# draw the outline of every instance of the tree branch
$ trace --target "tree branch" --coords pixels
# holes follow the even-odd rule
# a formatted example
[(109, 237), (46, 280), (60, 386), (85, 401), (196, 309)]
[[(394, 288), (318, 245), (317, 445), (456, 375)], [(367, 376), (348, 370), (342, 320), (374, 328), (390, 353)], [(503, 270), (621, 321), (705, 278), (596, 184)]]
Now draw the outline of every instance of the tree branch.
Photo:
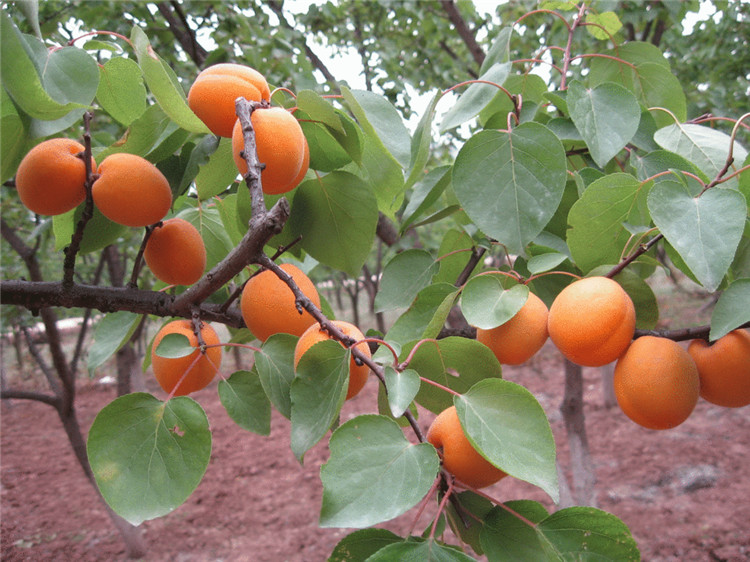
[(485, 58), (485, 53), (481, 46), (479, 45), (473, 32), (469, 27), (463, 17), (460, 13), (454, 0), (440, 0), (442, 6), (451, 22), (469, 50), (475, 62), (481, 66)]
[[(198, 67), (202, 67), (208, 53), (197, 41), (194, 32), (190, 27), (179, 3), (172, 1), (171, 6), (165, 2), (156, 2), (157, 8), (166, 21), (170, 30), (180, 44), (183, 49), (191, 58)], [(178, 18), (175, 18), (172, 8), (177, 14)]]
[(28, 391), (17, 389), (7, 389), (0, 392), (0, 398), (4, 400), (9, 399), (17, 399), (32, 400), (44, 403), (52, 406), (57, 409), (59, 407), (60, 399), (56, 396), (50, 395), (43, 393), (32, 391)]

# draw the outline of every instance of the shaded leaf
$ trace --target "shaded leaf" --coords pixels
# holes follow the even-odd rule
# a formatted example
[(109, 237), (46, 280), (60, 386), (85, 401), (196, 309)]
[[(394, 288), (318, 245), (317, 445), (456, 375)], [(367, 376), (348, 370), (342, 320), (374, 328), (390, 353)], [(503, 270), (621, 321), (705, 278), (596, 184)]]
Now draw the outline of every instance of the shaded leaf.
[(717, 340), (737, 328), (750, 321), (750, 279), (737, 279), (722, 293), (711, 315), (711, 327), (709, 337), (711, 341)]
[(437, 273), (439, 266), (432, 255), (428, 251), (417, 249), (409, 249), (395, 255), (386, 265), (383, 271), (378, 292), (374, 301), (375, 313), (407, 306), (411, 303), (419, 292), (430, 283), (433, 276)]
[(227, 379), (221, 380), (218, 384), (218, 393), (221, 402), (231, 419), (242, 428), (260, 435), (268, 435), (270, 431), (271, 413), (270, 403), (263, 389), (257, 372), (254, 368), (253, 371), (236, 371)]
[(461, 304), (461, 309), (470, 325), (483, 329), (492, 329), (505, 323), (518, 313), (528, 299), (529, 291), (528, 286), (517, 284), (506, 290), (503, 283), (508, 279), (498, 274), (484, 274), (471, 278), (462, 291)]

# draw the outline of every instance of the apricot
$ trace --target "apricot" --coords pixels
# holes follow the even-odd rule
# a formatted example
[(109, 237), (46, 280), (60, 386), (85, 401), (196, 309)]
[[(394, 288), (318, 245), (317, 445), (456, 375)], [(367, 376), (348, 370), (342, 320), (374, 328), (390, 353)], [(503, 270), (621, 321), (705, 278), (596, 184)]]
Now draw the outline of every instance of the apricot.
[[(194, 332), (192, 321), (187, 320), (175, 320), (162, 327), (154, 338), (151, 353), (151, 364), (156, 379), (163, 390), (176, 396), (186, 395), (206, 387), (213, 379), (220, 368), (222, 357), (222, 347), (207, 347), (204, 354), (198, 348), (188, 356), (176, 358), (168, 358), (157, 355), (156, 351), (163, 338), (169, 334), (180, 334), (186, 336), (192, 346), (199, 348), (198, 338)], [(219, 339), (214, 329), (208, 324), (203, 324), (199, 331), (204, 343), (208, 346), (219, 344)]]
[(440, 413), (432, 423), (426, 436), (428, 442), (438, 449), (442, 449), (442, 461), (443, 467), (460, 481), (473, 488), (482, 488), (495, 483), (508, 475), (493, 465), (480, 454), (472, 445), (466, 436), (461, 425), (455, 406), (451, 406)]
[(99, 178), (93, 183), (92, 192), (95, 205), (109, 219), (116, 223), (132, 227), (147, 226), (161, 221), (168, 212), (172, 203), (172, 195), (169, 182), (157, 167), (144, 158), (133, 154), (123, 153), (115, 153), (105, 158), (98, 167)]
[(700, 396), (709, 402), (723, 407), (741, 407), (750, 404), (750, 332), (739, 329), (731, 332), (710, 345), (704, 340), (700, 339), (692, 340), (688, 347), (688, 352), (696, 363), (700, 379)]
[(669, 429), (677, 426), (686, 420), (692, 412), (698, 400), (700, 384), (698, 370), (695, 363), (688, 352), (676, 342), (666, 338), (651, 336), (644, 336), (634, 340), (625, 353), (617, 362), (614, 373), (614, 389), (617, 402), (624, 413), (634, 422), (649, 429)]
[[(300, 337), (294, 350), (294, 362), (295, 370), (303, 355), (316, 343), (330, 339), (330, 335), (317, 324), (313, 324)], [(358, 394), (366, 383), (369, 372), (367, 365), (358, 365), (352, 355), (350, 362), (349, 373), (349, 383), (346, 397), (347, 401)], [(347, 336), (357, 341), (364, 339), (362, 332), (355, 326), (348, 322), (335, 320), (331, 322)], [(356, 349), (369, 358), (371, 355), (368, 344), (364, 342), (356, 345)]]
[(491, 349), (500, 363), (511, 365), (518, 365), (525, 362), (541, 349), (548, 337), (547, 323), (548, 319), (548, 310), (543, 301), (533, 293), (529, 293), (527, 301), (519, 311), (507, 322), (497, 327), (490, 329), (477, 329), (476, 339)]
[[(259, 162), (265, 166), (260, 174), (263, 192), (269, 194), (282, 194), (294, 189), (304, 176), (302, 170), (307, 146), (305, 137), (297, 120), (285, 109), (277, 107), (255, 109), (250, 117), (254, 129)], [(248, 173), (247, 164), (241, 154), (244, 150), (244, 137), (240, 121), (236, 120), (232, 136), (232, 148), (234, 160), (239, 171), (243, 176)]]
[[(300, 337), (316, 320), (304, 309), (301, 314), (297, 309), (294, 293), (273, 271), (265, 270), (249, 279), (243, 289), (240, 304), (241, 312), (245, 323), (255, 337), (262, 341), (277, 333), (286, 333)], [(287, 263), (280, 266), (283, 271), (290, 275), (303, 293), (319, 308), (320, 298), (314, 284), (298, 267)]]
[(564, 356), (573, 362), (583, 366), (600, 366), (605, 365), (619, 358), (629, 346), (634, 336), (636, 318), (634, 305), (629, 296), (616, 281), (605, 277), (591, 277), (575, 281), (560, 292), (553, 302), (549, 311), (548, 324), (549, 337)]
[(237, 119), (235, 105), (235, 100), (239, 97), (258, 102), (270, 100), (270, 89), (264, 76), (256, 70), (248, 66), (231, 63), (222, 63), (208, 67), (199, 74), (190, 89), (187, 97), (189, 106), (214, 134), (223, 137), (231, 137), (233, 128)]
[[(15, 179), (17, 191), (22, 203), (32, 212), (43, 215), (58, 215), (69, 211), (83, 202), (86, 196), (85, 184), (86, 178), (86, 167), (83, 159), (76, 155), (84, 153), (84, 146), (73, 140), (65, 138), (57, 138), (44, 141), (34, 147), (28, 152), (19, 165)], [(96, 162), (91, 158), (92, 171), (96, 171)]]
[(205, 269), (207, 257), (204, 242), (198, 230), (189, 222), (180, 218), (173, 218), (163, 222), (161, 226), (154, 229), (147, 242), (144, 252), (145, 261), (152, 273), (160, 280), (171, 285), (191, 285), (201, 278)]

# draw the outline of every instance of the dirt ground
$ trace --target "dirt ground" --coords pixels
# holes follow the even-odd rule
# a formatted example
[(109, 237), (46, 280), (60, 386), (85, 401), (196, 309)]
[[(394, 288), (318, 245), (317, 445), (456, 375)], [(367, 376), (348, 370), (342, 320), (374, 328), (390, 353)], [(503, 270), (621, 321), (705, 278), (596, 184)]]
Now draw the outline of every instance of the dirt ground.
[[(648, 431), (629, 421), (617, 408), (603, 408), (600, 370), (584, 370), (586, 423), (595, 468), (599, 506), (621, 518), (631, 529), (645, 561), (750, 561), (750, 408), (722, 409), (701, 400), (692, 416), (682, 426), (663, 432)], [(223, 411), (214, 386), (194, 395), (208, 413), (213, 433), (213, 454), (204, 480), (187, 502), (169, 515), (140, 526), (150, 550), (145, 561), (323, 561), (349, 529), (317, 529), (317, 519), (321, 497), (319, 467), (328, 459), (325, 444), (320, 444), (307, 454), (304, 468), (299, 465), (289, 449), (289, 422), (275, 413), (270, 437), (262, 437), (240, 430)], [(2, 560), (9, 561), (124, 560), (124, 548), (101, 503), (75, 461), (53, 408), (39, 403), (16, 401), (2, 408), (1, 490), (2, 510)], [(526, 367), (505, 369), (504, 376), (529, 388), (545, 407), (553, 427), (562, 467), (569, 466), (565, 432), (559, 410), (563, 387), (563, 365), (549, 344)], [(77, 409), (82, 428), (88, 430), (98, 410), (114, 398), (114, 388), (94, 381), (80, 382)], [(524, 483), (507, 478), (488, 490), (494, 497), (504, 499), (533, 498), (554, 509), (544, 493)], [(358, 413), (375, 411), (376, 382), (372, 376), (363, 393), (345, 405), (342, 422)], [(415, 515), (411, 512), (383, 526), (404, 534), (411, 527)], [(423, 413), (419, 421), (426, 429), (433, 415)], [(417, 527), (419, 533), (429, 521), (430, 514), (424, 514)]]

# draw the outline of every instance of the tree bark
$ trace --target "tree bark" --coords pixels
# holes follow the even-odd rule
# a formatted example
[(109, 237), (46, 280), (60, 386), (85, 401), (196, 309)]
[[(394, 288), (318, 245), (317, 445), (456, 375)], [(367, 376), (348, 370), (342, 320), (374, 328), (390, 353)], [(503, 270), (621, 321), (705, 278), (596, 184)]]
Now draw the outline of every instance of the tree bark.
[(459, 35), (464, 42), (477, 65), (481, 66), (485, 59), (485, 55), (484, 51), (477, 41), (474, 33), (470, 28), (460, 13), (454, 0), (441, 0), (442, 6)]

